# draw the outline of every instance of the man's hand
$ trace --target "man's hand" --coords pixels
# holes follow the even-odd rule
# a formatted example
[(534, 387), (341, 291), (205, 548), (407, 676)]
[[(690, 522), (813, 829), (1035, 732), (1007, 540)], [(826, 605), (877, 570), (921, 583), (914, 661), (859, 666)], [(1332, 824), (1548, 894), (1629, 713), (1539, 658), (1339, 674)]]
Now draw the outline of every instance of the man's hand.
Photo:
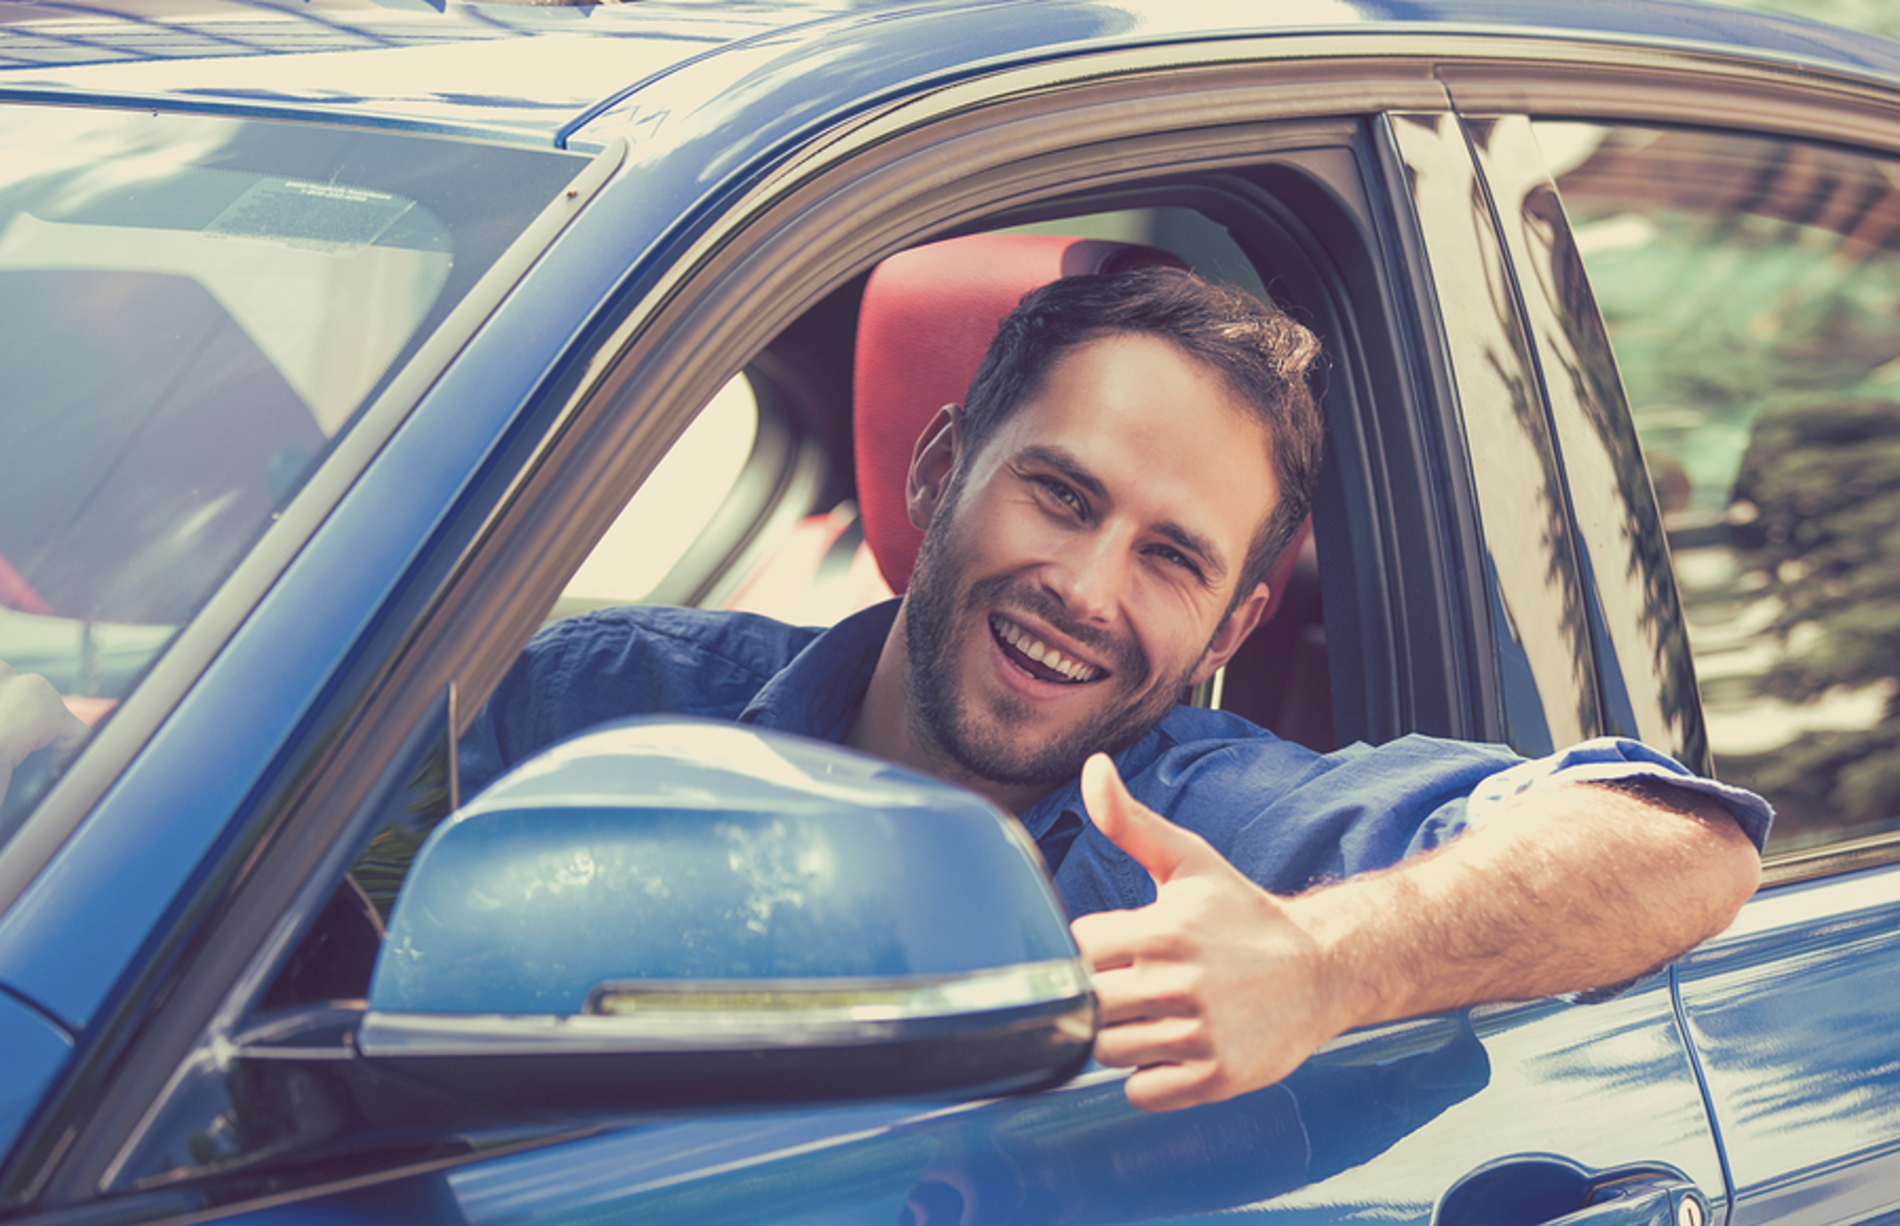
[(77, 748), (88, 735), (87, 725), (68, 711), (53, 686), (41, 676), (19, 673), (0, 661), (0, 798), (5, 796), (14, 772), (31, 753), (50, 746), (65, 751)]
[(1083, 767), (1082, 791), (1089, 814), (1099, 829), (1147, 870), (1157, 883), (1158, 900), (1145, 908), (1089, 914), (1075, 921), (1071, 931), (1092, 967), (1105, 1021), (1094, 1051), (1104, 1065), (1136, 1067), (1126, 1086), (1130, 1103), (1145, 1110), (1169, 1110), (1218, 1100), (1279, 1081), (1349, 1022), (1331, 1011), (1342, 1002), (1326, 989), (1324, 960), (1317, 944), (1289, 918), (1284, 903), (1245, 878), (1200, 837), (1169, 822), (1131, 797), (1108, 758), (1098, 753)]
[(1559, 785), (1523, 793), (1441, 849), (1293, 897), (1269, 896), (1198, 837), (1173, 825), (1131, 798), (1108, 760), (1097, 754), (1082, 771), (1083, 799), (1097, 827), (1155, 877), (1158, 901), (1143, 908), (1083, 916), (1071, 928), (1092, 969), (1105, 1020), (1094, 1051), (1103, 1064), (1135, 1067), (1126, 1089), (1134, 1106), (1160, 1111), (1221, 1100), (1281, 1080), (1329, 1039), (1349, 1029), (1488, 1001), (1526, 999), (1626, 982), (1666, 963), (1727, 925), (1759, 882), (1759, 856), (1725, 808), (1702, 794), (1656, 782)]

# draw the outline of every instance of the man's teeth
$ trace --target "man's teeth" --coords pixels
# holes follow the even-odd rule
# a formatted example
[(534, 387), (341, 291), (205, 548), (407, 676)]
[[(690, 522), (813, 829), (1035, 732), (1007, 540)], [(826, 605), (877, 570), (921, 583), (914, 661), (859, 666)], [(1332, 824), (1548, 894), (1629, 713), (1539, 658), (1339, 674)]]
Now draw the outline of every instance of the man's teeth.
[(998, 618), (996, 624), (999, 634), (1007, 643), (1033, 660), (1073, 681), (1082, 682), (1091, 681), (1099, 675), (1099, 670), (1083, 663), (1066, 658), (1058, 651), (1045, 645), (1012, 623)]

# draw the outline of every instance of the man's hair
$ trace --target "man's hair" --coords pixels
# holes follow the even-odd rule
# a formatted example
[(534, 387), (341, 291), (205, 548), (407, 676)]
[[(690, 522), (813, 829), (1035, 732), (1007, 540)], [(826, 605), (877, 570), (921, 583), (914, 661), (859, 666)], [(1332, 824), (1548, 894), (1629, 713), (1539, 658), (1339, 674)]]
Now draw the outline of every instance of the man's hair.
[(975, 374), (962, 410), (962, 455), (972, 458), (1000, 425), (1037, 392), (1051, 370), (1066, 353), (1093, 341), (1121, 333), (1162, 338), (1219, 374), (1264, 427), (1270, 442), (1279, 501), (1252, 541), (1234, 597), (1235, 604), (1256, 587), (1308, 514), (1320, 464), (1322, 427), (1309, 380), (1321, 352), (1316, 336), (1283, 312), (1242, 291), (1172, 267), (1149, 267), (1122, 273), (1061, 278), (1027, 294), (1004, 321)]

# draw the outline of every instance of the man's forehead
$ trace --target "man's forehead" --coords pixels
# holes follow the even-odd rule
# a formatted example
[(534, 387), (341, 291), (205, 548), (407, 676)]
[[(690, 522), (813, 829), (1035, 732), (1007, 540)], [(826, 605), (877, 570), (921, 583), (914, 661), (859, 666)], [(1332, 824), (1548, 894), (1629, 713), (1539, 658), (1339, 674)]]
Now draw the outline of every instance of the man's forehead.
[(1211, 540), (1238, 536), (1218, 552), (1225, 563), (1235, 565), (1278, 498), (1270, 435), (1264, 422), (1219, 371), (1164, 339), (1143, 334), (1115, 334), (1085, 343), (1065, 353), (985, 445), (1001, 463), (1039, 463), (1055, 468), (1097, 497), (1159, 503), (1166, 512), (1156, 519)]
[[(1120, 432), (1164, 432), (1170, 440), (1198, 441), (1211, 456), (1237, 454), (1255, 460), (1262, 480), (1273, 480), (1272, 437), (1261, 415), (1230, 383), (1223, 371), (1166, 338), (1143, 333), (1112, 333), (1073, 346), (1054, 360), (1004, 425), (1033, 425), (1033, 432), (1061, 431), (1066, 445), (1085, 455), (1090, 443), (1113, 443)], [(1129, 392), (1125, 402), (1143, 410), (1133, 415), (1106, 411), (1124, 405), (1117, 392)], [(1145, 376), (1150, 386), (1128, 387)]]

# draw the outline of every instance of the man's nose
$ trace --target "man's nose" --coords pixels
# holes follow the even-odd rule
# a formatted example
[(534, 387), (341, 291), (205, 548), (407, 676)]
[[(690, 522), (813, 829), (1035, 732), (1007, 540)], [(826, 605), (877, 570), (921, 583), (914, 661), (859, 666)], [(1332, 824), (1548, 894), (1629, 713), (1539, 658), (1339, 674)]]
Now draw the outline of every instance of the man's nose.
[(1130, 556), (1129, 543), (1111, 530), (1099, 531), (1071, 536), (1044, 570), (1045, 585), (1061, 601), (1069, 615), (1077, 621), (1105, 624), (1113, 621), (1127, 581)]

